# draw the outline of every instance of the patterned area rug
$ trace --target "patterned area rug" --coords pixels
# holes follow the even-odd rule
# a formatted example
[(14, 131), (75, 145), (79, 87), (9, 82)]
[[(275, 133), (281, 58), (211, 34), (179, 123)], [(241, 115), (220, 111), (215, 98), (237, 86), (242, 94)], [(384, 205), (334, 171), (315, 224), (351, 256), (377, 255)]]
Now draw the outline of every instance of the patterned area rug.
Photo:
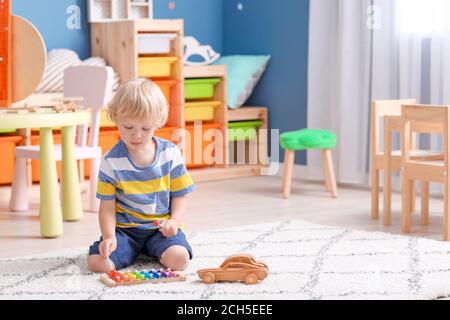
[[(436, 299), (450, 294), (450, 243), (383, 233), (359, 231), (336, 227), (330, 227), (298, 221), (281, 221), (283, 222), (257, 225), (189, 234), (189, 239), (194, 249), (195, 256), (186, 272), (187, 282), (177, 283), (153, 284), (108, 288), (98, 280), (98, 275), (88, 272), (85, 264), (86, 248), (70, 249), (55, 253), (0, 260), (0, 299), (289, 299)], [(207, 286), (200, 282), (196, 274), (197, 269), (219, 266), (225, 257), (240, 252), (250, 253), (266, 261), (270, 268), (270, 275), (261, 283), (251, 286), (240, 283), (225, 282)], [(141, 256), (132, 268), (139, 270), (160, 267), (157, 262)]]

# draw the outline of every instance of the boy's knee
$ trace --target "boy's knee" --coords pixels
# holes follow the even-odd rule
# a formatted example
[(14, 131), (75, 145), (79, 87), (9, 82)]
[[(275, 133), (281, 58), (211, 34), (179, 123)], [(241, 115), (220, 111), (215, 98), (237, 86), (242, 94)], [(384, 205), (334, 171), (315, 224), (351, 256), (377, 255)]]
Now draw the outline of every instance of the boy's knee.
[(165, 250), (161, 256), (160, 261), (164, 266), (171, 269), (175, 271), (182, 271), (186, 269), (188, 265), (190, 258), (189, 252), (184, 246), (174, 245)]

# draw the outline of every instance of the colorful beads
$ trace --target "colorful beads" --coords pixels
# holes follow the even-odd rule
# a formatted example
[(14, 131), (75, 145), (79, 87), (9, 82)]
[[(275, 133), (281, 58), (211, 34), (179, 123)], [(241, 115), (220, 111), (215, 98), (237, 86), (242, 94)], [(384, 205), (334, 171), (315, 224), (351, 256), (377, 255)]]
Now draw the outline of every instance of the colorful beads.
[(145, 277), (138, 271), (136, 271), (132, 273), (136, 276), (136, 278), (139, 280), (145, 280)]
[(130, 272), (126, 272), (123, 274), (127, 277), (128, 281), (136, 280), (136, 276)]
[(114, 270), (107, 274), (111, 279), (118, 283), (134, 281), (144, 281), (157, 279), (172, 278), (180, 276), (174, 272), (170, 269), (160, 269), (158, 270), (152, 269), (148, 271), (137, 271), (129, 272), (131, 271), (126, 271), (122, 273)]
[(160, 275), (160, 277), (164, 278), (168, 277), (168, 274), (166, 272), (165, 273), (163, 269), (159, 269), (158, 272)]
[(126, 277), (121, 273), (114, 270), (111, 270), (109, 274), (110, 278), (117, 282), (121, 282), (126, 281)]
[(152, 275), (149, 273), (145, 271), (141, 271), (140, 273), (147, 279), (153, 279), (153, 275)]
[(165, 271), (167, 271), (169, 277), (176, 277), (177, 275), (173, 272), (171, 268), (169, 268)]

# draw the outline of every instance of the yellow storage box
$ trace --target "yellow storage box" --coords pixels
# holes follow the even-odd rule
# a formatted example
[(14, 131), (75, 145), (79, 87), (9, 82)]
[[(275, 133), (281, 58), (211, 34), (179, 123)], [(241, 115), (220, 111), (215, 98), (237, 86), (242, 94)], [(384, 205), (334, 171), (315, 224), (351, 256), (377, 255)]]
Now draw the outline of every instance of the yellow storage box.
[(214, 120), (214, 116), (215, 108), (221, 105), (221, 101), (203, 101), (199, 102), (189, 102), (185, 103), (185, 121), (190, 122), (199, 120), (204, 121)]
[(149, 78), (156, 77), (156, 78), (163, 77), (169, 77), (171, 74), (171, 65), (177, 61), (177, 57), (138, 57), (138, 76), (141, 77), (151, 77)]

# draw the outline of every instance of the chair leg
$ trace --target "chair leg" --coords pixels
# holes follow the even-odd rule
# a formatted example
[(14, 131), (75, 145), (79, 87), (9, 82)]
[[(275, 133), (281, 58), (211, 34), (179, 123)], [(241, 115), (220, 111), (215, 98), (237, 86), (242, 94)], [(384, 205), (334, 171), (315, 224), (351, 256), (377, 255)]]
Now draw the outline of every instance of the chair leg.
[(85, 160), (78, 160), (78, 168), (80, 185), (80, 189), (81, 193), (87, 192), (86, 191), (85, 183), (85, 179), (84, 170), (85, 170), (84, 163)]
[(408, 178), (402, 178), (402, 232), (406, 233), (410, 233), (411, 223), (411, 191), (411, 187), (412, 181), (407, 179)]
[(89, 210), (92, 212), (98, 212), (99, 210), (100, 202), (98, 198), (96, 196), (98, 179), (98, 175), (100, 164), (100, 159), (91, 159), (90, 162), (90, 181), (89, 200)]
[(443, 240), (445, 241), (449, 241), (450, 239), (450, 208), (449, 204), (450, 184), (449, 179), (446, 175), (446, 178), (444, 184), (444, 211), (443, 236)]
[(327, 148), (324, 152), (326, 161), (327, 171), (329, 177), (329, 181), (331, 192), (332, 197), (335, 198), (337, 197), (337, 188), (335, 175), (333, 163), (332, 159), (331, 150)]
[(32, 161), (31, 159), (27, 159), (26, 162), (27, 181), (28, 186), (31, 187), (33, 183), (32, 170)]
[[(383, 225), (387, 226), (391, 225), (392, 215), (391, 209), (392, 191), (392, 136), (389, 130), (385, 130), (384, 135), (384, 153), (383, 160), (384, 164), (383, 173), (383, 219)], [(384, 124), (386, 129), (390, 126), (388, 122), (385, 118)]]
[(322, 162), (323, 167), (323, 171), (325, 187), (327, 192), (331, 192), (330, 179), (326, 162), (325, 150), (321, 150)]
[(384, 175), (383, 173), (384, 179), (384, 186), (383, 191), (384, 199), (383, 204), (384, 202), (383, 210), (384, 214), (383, 215), (383, 222), (385, 226), (390, 226), (392, 221), (391, 201), (392, 193), (392, 182), (391, 171), (392, 173), (390, 166), (386, 167), (385, 166)]
[(427, 181), (421, 181), (421, 214), (422, 224), (424, 225), (428, 225), (429, 223), (429, 182)]
[(416, 181), (414, 180), (412, 181), (410, 186), (411, 190), (411, 204), (410, 208), (411, 212), (409, 213), (414, 214), (416, 210)]
[(371, 171), (371, 218), (374, 219), (378, 219), (379, 217), (379, 170), (373, 167)]
[(10, 198), (10, 207), (11, 211), (28, 211), (29, 207), (28, 200), (28, 193), (27, 168), (27, 162), (26, 158), (16, 157), (14, 171), (14, 176), (13, 180), (11, 193)]
[(291, 185), (293, 169), (294, 162), (295, 156), (295, 151), (291, 150), (285, 150), (285, 155), (284, 164), (285, 170), (283, 179), (282, 188), (283, 197), (287, 199), (289, 197), (291, 190)]
[[(30, 146), (31, 144), (31, 129), (29, 128), (25, 129), (18, 129), (18, 134), (19, 132), (22, 136), (23, 134), (24, 141), (26, 146)], [(28, 186), (29, 187), (31, 187), (33, 183), (32, 174), (32, 160), (30, 159), (26, 159), (27, 180)]]

